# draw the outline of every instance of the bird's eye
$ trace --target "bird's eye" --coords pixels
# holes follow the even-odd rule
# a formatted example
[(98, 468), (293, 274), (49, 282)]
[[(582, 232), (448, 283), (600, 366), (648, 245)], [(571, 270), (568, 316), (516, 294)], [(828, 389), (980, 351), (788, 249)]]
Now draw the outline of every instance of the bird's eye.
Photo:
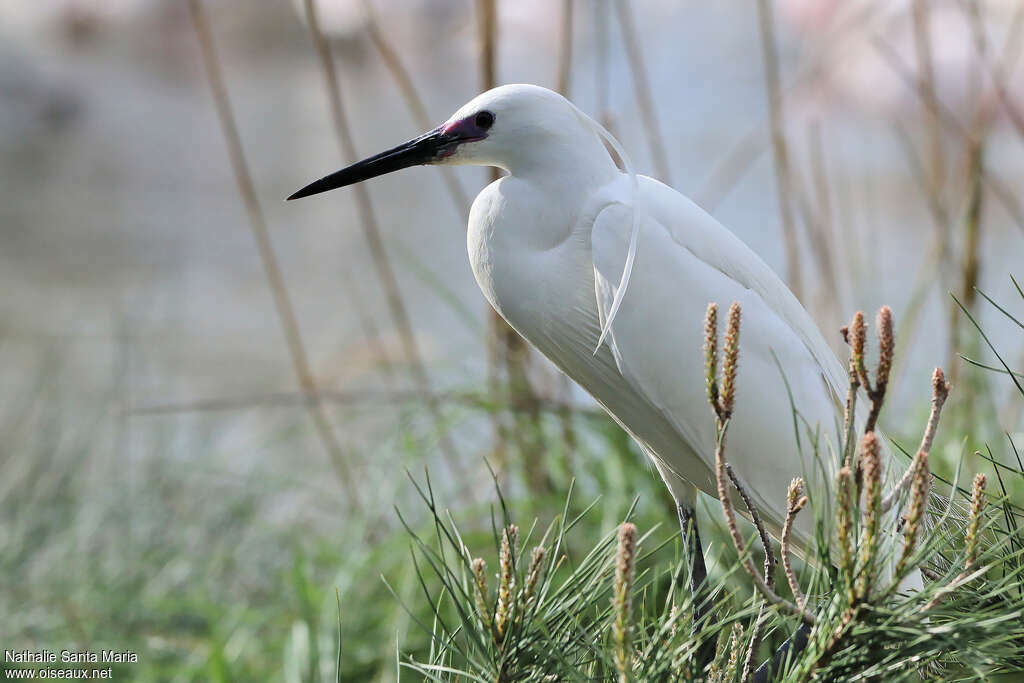
[(493, 125), (495, 117), (494, 114), (485, 110), (475, 114), (475, 125), (483, 130), (487, 130)]

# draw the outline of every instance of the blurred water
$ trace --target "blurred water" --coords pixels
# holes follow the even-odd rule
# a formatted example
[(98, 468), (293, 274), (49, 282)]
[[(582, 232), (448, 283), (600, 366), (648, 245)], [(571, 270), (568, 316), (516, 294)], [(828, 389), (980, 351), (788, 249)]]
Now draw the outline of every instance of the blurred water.
[[(81, 28), (66, 18), (6, 23), (0, 78), (0, 382), (12, 388), (39, 362), (39, 349), (52, 349), (75, 378), (66, 389), (77, 400), (96, 401), (118, 376), (111, 409), (295, 390), (297, 386), (230, 169), (186, 12), (176, 3), (140, 3), (130, 12)], [(371, 315), (392, 357), (399, 349), (347, 190), (286, 206), (282, 197), (340, 164), (318, 66), (303, 26), (288, 2), (208, 2), (242, 139), (317, 375), (324, 387), (357, 391), (388, 386), (375, 366), (381, 351), (368, 343), (358, 316)], [(899, 317), (933, 238), (927, 208), (888, 119), (847, 107), (800, 100), (791, 129), (795, 147), (806, 150), (807, 112), (818, 113), (822, 136), (848, 263), (847, 292), (825, 292), (813, 271), (808, 304), (838, 349), (836, 329), (852, 310), (890, 303)], [(642, 1), (634, 8), (675, 187), (696, 193), (734, 144), (766, 118), (757, 20), (747, 3), (683, 3), (670, 7)], [(368, 184), (422, 349), (438, 387), (481, 387), (485, 374), (485, 305), (467, 267), (461, 219), (435, 171), (413, 169)], [(437, 122), (478, 91), (473, 4), (379, 3), (381, 18)], [(334, 47), (348, 112), (361, 154), (369, 154), (419, 133), (370, 43), (357, 34), (342, 37)], [(503, 3), (499, 74), (502, 81), (554, 84), (559, 3)], [(762, 155), (713, 212), (779, 270), (783, 256), (770, 156)], [(894, 410), (908, 412), (927, 397), (926, 372), (947, 360), (945, 281), (934, 285)], [(1022, 262), (1024, 231), (987, 195), (983, 231), (982, 287), (998, 300), (1012, 301), (1008, 273)], [(614, 20), (609, 47), (609, 105), (617, 133), (642, 171), (651, 166), (625, 53)], [(597, 45), (591, 4), (578, 7), (571, 94), (580, 106), (597, 115)], [(347, 442), (374, 449), (399, 414), (368, 409), (336, 413)], [(996, 129), (988, 160), (1007, 179), (1019, 178), (1024, 166), (1021, 140), (1006, 126)], [(215, 438), (237, 455), (261, 440), (261, 423), (229, 412)], [(1020, 358), (1020, 335), (986, 311), (994, 341), (1013, 358)], [(790, 74), (807, 51), (783, 23), (783, 71)], [(469, 323), (420, 272), (440, 282), (475, 319)], [(459, 181), (471, 192), (483, 184), (483, 171), (459, 168)], [(489, 434), (486, 424), (469, 423), (464, 440), (477, 446)], [(305, 439), (310, 472), (326, 468), (311, 438)], [(797, 159), (805, 179), (812, 174), (800, 154)], [(176, 418), (134, 417), (135, 424)]]

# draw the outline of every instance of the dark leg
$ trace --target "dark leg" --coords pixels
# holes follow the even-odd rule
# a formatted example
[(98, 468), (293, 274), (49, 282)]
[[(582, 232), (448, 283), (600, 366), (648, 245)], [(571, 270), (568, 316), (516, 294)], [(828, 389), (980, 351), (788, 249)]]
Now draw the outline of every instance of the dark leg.
[(771, 660), (766, 660), (753, 674), (752, 679), (753, 683), (769, 683), (774, 672), (780, 671), (791, 647), (794, 653), (799, 653), (806, 647), (811, 628), (807, 623), (802, 623), (797, 632), (789, 639), (782, 644), (775, 653)]
[[(684, 545), (691, 565), (690, 580), (690, 588), (694, 603), (693, 623), (692, 632), (696, 635), (701, 629), (701, 624), (710, 609), (710, 601), (706, 593), (707, 572), (694, 508), (678, 504), (677, 509)], [(714, 659), (716, 643), (712, 638), (701, 643), (696, 655), (696, 670), (701, 671)]]
[(690, 587), (699, 614), (695, 614), (695, 618), (703, 615), (706, 609), (702, 609), (704, 602), (697, 603), (697, 597), (705, 582), (707, 577), (706, 567), (694, 509), (679, 504), (677, 510), (682, 536), (687, 553), (692, 564)]

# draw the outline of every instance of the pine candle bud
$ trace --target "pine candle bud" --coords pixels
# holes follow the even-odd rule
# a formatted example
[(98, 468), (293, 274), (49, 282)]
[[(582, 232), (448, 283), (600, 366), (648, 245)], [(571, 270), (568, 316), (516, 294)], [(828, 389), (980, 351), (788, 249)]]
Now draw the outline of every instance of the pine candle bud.
[(985, 494), (987, 479), (984, 474), (980, 473), (975, 476), (972, 489), (971, 508), (968, 527), (965, 537), (966, 553), (965, 570), (970, 570), (977, 560), (978, 536), (984, 509), (986, 503)]
[(499, 639), (503, 639), (512, 607), (512, 598), (515, 584), (514, 567), (514, 558), (518, 535), (518, 527), (512, 523), (504, 530), (499, 556), (499, 583), (498, 596), (495, 614), (495, 630)]
[(840, 569), (850, 583), (850, 591), (849, 599), (852, 604), (854, 598), (852, 583), (854, 574), (852, 539), (853, 533), (853, 477), (849, 467), (843, 467), (839, 472), (837, 480), (837, 530), (840, 555)]
[(850, 346), (851, 346), (853, 363), (857, 373), (858, 378), (864, 386), (868, 386), (864, 361), (865, 348), (866, 344), (866, 326), (864, 320), (864, 316), (862, 311), (857, 311), (849, 327), (848, 333)]
[(927, 452), (920, 451), (915, 460), (915, 466), (911, 488), (911, 498), (904, 529), (905, 540), (903, 549), (897, 565), (896, 574), (897, 578), (902, 574), (907, 562), (914, 551), (917, 542), (920, 523), (924, 517), (927, 506), (931, 480), (931, 476), (928, 462), (929, 457)]
[(876, 375), (876, 390), (882, 391), (887, 384), (892, 366), (895, 347), (892, 316), (891, 309), (887, 306), (883, 306), (879, 311), (876, 324), (877, 324), (880, 348), (879, 353), (879, 362)]
[(859, 562), (860, 574), (857, 593), (860, 599), (865, 600), (869, 597), (872, 582), (874, 562), (878, 544), (878, 530), (880, 518), (881, 496), (881, 478), (880, 445), (877, 437), (873, 432), (869, 432), (862, 439), (862, 459), (865, 484), (865, 505), (860, 546), (860, 555)]
[(711, 405), (717, 410), (718, 400), (717, 366), (718, 343), (717, 320), (717, 303), (708, 303), (705, 320), (704, 331), (705, 379), (708, 399)]
[(473, 559), (471, 563), (471, 568), (474, 579), (474, 597), (478, 613), (485, 628), (489, 630), (491, 626), (491, 616), (487, 604), (486, 561), (479, 557)]
[(724, 418), (730, 417), (734, 407), (738, 364), (741, 315), (740, 305), (734, 302), (730, 307), (723, 351), (723, 374), (720, 401)]
[(540, 578), (543, 568), (543, 561), (546, 555), (546, 549), (542, 546), (538, 546), (533, 549), (530, 563), (527, 574), (523, 596), (524, 603), (524, 607), (530, 604), (534, 596), (537, 584)]
[(631, 654), (630, 638), (632, 587), (634, 578), (637, 537), (637, 527), (631, 523), (624, 523), (619, 529), (615, 576), (613, 591), (613, 640), (615, 648), (614, 656), (616, 666), (620, 674), (620, 680), (625, 677), (630, 668)]

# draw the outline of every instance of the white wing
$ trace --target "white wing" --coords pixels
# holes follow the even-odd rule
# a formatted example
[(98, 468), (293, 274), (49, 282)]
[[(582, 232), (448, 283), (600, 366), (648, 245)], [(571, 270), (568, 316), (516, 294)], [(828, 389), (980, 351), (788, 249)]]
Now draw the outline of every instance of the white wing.
[[(833, 478), (836, 458), (826, 457), (812, 463), (808, 432), (819, 430), (834, 445), (840, 411), (844, 371), (808, 314), (778, 277), (752, 250), (691, 201), (659, 182), (643, 176), (640, 186), (642, 209), (638, 247), (627, 290), (612, 324), (608, 342), (622, 376), (672, 425), (687, 448), (674, 448), (637, 434), (663, 460), (705, 492), (716, 495), (712, 472), (715, 443), (714, 418), (705, 398), (701, 331), (707, 303), (713, 301), (720, 305), (720, 329), (724, 329), (725, 312), (732, 301), (739, 301), (743, 312), (737, 403), (729, 433), (728, 458), (742, 479), (759, 482), (751, 492), (770, 526), (780, 529), (787, 487), (793, 476), (804, 475), (812, 494)], [(610, 202), (595, 218), (591, 235), (597, 304), (604, 323), (625, 263), (632, 225), (628, 183), (616, 184), (605, 191)], [(812, 515), (804, 515), (805, 527), (797, 529), (799, 537), (808, 534)], [(703, 463), (703, 476), (695, 477), (694, 453)], [(796, 427), (791, 406), (797, 407), (803, 423)]]

